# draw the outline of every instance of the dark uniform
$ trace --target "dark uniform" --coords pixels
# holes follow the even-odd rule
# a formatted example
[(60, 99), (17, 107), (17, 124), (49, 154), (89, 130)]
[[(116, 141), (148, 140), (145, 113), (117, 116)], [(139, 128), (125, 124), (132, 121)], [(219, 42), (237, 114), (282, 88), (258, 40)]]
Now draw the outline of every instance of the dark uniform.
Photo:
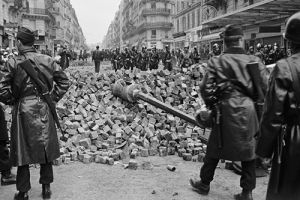
[(195, 64), (199, 63), (200, 59), (201, 59), (197, 49), (198, 48), (194, 47), (194, 51), (193, 51), (191, 56), (193, 63), (194, 64)]
[(188, 47), (185, 47), (185, 49), (183, 53), (182, 52), (180, 62), (180, 66), (183, 70), (183, 68), (187, 68), (191, 66), (193, 63), (192, 58), (192, 54), (188, 51)]
[(132, 70), (137, 67), (138, 63), (138, 53), (135, 47), (133, 47), (131, 53), (132, 65), (131, 70)]
[(133, 69), (132, 61), (132, 57), (130, 52), (129, 52), (128, 48), (125, 48), (125, 50), (122, 55), (124, 62), (123, 60), (124, 64), (124, 69), (128, 70), (129, 69)]
[(119, 49), (116, 49), (113, 53), (112, 56), (112, 60), (113, 68), (116, 72), (119, 68), (120, 70), (120, 54)]
[(157, 48), (153, 48), (151, 53), (150, 54), (149, 66), (150, 70), (154, 69), (158, 69), (159, 62), (160, 58), (159, 60), (159, 55), (156, 49)]
[[(281, 60), (277, 62), (270, 77), (270, 81), (265, 101), (265, 105), (261, 123), (260, 136), (257, 147), (257, 154), (264, 158), (269, 158), (273, 157), (271, 173), (267, 193), (267, 200), (298, 200), (300, 197), (300, 128), (299, 124), (300, 120), (299, 108), (300, 102), (299, 96), (300, 78), (300, 41), (299, 37), (300, 33), (300, 12), (298, 12), (289, 19), (286, 24), (286, 29), (285, 38), (291, 42), (291, 46), (294, 51), (292, 56), (286, 59)], [(296, 75), (298, 78), (294, 78)]]
[[(252, 199), (252, 190), (256, 187), (255, 164), (255, 136), (258, 132), (259, 124), (253, 100), (254, 96), (254, 86), (250, 75), (246, 66), (249, 62), (255, 61), (259, 63), (259, 68), (261, 72), (262, 87), (265, 91), (267, 87), (267, 71), (264, 66), (257, 57), (247, 55), (242, 47), (234, 47), (228, 46), (224, 54), (210, 59), (208, 63), (207, 71), (201, 87), (201, 94), (206, 105), (209, 108), (215, 113), (215, 121), (213, 122), (211, 134), (208, 141), (207, 150), (203, 165), (200, 173), (201, 181), (197, 182), (191, 181), (193, 187), (208, 193), (210, 183), (213, 179), (215, 170), (220, 159), (242, 162), (242, 173), (240, 181), (240, 185), (243, 189), (243, 193), (235, 195), (235, 199)], [(241, 27), (227, 26), (224, 33), (225, 39), (234, 36), (238, 41), (242, 40), (243, 34)], [(241, 198), (246, 195), (249, 198)]]
[(148, 67), (149, 58), (148, 56), (148, 52), (147, 54), (146, 49), (147, 48), (143, 47), (142, 50), (139, 55), (139, 68), (143, 71), (147, 71)]
[(52, 161), (60, 156), (59, 143), (54, 119), (48, 105), (43, 99), (37, 90), (34, 82), (29, 76), (18, 64), (25, 60), (29, 60), (37, 64), (36, 66), (43, 74), (54, 102), (58, 102), (68, 90), (69, 86), (69, 82), (68, 78), (59, 65), (50, 57), (46, 55), (38, 54), (32, 46), (35, 39), (33, 32), (26, 28), (21, 27), (18, 32), (17, 39), (23, 43), (18, 43), (18, 47), (20, 54), (16, 59), (10, 59), (6, 64), (3, 70), (0, 74), (0, 101), (6, 104), (13, 105), (11, 133), (11, 146), (10, 157), (14, 166), (18, 166), (17, 177), (17, 189), (19, 192), (14, 199), (24, 199), (31, 187), (30, 182), (30, 177), (29, 164), (41, 164), (40, 175), (40, 182), (43, 186), (43, 197), (47, 197), (51, 196), (50, 185), (53, 181), (53, 176)]
[(166, 46), (166, 51), (165, 51), (163, 59), (164, 69), (166, 69), (170, 71), (172, 71), (173, 67), (172, 66), (172, 56), (168, 46)]
[(94, 60), (95, 66), (95, 72), (98, 73), (100, 72), (100, 65), (103, 60), (103, 56), (104, 56), (102, 51), (99, 50), (99, 46), (97, 46), (95, 51), (93, 52), (92, 57), (93, 62)]
[(60, 65), (63, 70), (67, 69), (69, 66), (70, 61), (71, 57), (71, 55), (69, 51), (68, 52), (67, 47), (63, 47), (63, 49), (59, 54), (61, 57), (60, 61)]

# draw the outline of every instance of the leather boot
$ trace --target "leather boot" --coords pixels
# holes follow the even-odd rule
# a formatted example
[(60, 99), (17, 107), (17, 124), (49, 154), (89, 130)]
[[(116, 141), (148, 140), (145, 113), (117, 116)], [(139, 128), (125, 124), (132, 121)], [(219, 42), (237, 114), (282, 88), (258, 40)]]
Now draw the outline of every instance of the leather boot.
[(253, 200), (252, 193), (252, 191), (249, 191), (243, 190), (241, 193), (234, 195), (234, 199), (237, 200)]
[(15, 200), (28, 200), (29, 199), (28, 194), (27, 192), (19, 192), (15, 194), (14, 199)]
[(50, 184), (43, 184), (42, 187), (42, 195), (43, 199), (50, 199), (52, 194), (50, 187)]
[(16, 182), (16, 175), (12, 174), (10, 170), (6, 170), (8, 171), (2, 172), (1, 183), (2, 186), (7, 185), (15, 184)]
[(207, 195), (209, 193), (210, 189), (210, 185), (205, 184), (200, 180), (196, 180), (190, 179), (190, 183), (193, 188), (193, 190), (194, 190), (200, 194), (205, 195)]

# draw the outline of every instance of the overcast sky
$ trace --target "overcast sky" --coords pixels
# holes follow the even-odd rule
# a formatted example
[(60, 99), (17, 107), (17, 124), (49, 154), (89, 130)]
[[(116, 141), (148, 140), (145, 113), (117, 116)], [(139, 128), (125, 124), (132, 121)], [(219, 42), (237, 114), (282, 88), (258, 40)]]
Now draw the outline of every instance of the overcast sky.
[(72, 5), (76, 12), (80, 25), (83, 30), (83, 32), (88, 44), (101, 42), (107, 31), (109, 25), (114, 18), (115, 14), (118, 9), (121, 0), (70, 0)]

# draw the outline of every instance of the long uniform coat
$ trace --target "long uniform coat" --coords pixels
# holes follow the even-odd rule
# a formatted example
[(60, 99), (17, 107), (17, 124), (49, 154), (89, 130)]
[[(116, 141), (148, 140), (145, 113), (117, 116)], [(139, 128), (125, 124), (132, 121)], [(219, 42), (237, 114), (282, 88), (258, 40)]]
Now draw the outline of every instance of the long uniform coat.
[[(288, 58), (278, 61), (270, 77), (269, 88), (266, 97), (264, 109), (261, 124), (261, 135), (258, 142), (257, 153), (259, 156), (271, 158), (273, 154), (274, 156), (267, 195), (267, 200), (296, 200), (300, 199), (300, 113), (300, 102), (296, 102), (295, 92), (292, 85), (293, 79), (287, 60), (289, 60), (289, 63), (295, 67), (299, 77), (300, 77), (300, 52)], [(286, 134), (284, 138), (285, 142), (285, 146), (283, 147), (281, 159), (281, 166), (277, 161), (278, 155), (277, 147), (282, 141), (278, 139), (284, 124), (287, 124)]]
[[(218, 127), (214, 122), (208, 143), (206, 156), (217, 159), (222, 159), (234, 161), (249, 161), (255, 159), (255, 136), (258, 131), (259, 125), (256, 112), (252, 98), (254, 91), (254, 87), (250, 76), (245, 65), (251, 61), (258, 61), (261, 78), (261, 84), (264, 90), (266, 90), (267, 84), (267, 72), (265, 67), (257, 57), (253, 56), (248, 56), (242, 48), (230, 48), (222, 55), (218, 57), (214, 57), (209, 60), (206, 74), (201, 87), (201, 95), (208, 108), (213, 108), (218, 101), (221, 113), (220, 124), (221, 136), (218, 134)], [(220, 149), (218, 140), (221, 137), (222, 146)]]
[(64, 50), (58, 54), (61, 56), (60, 65), (62, 68), (64, 70), (69, 67), (70, 59), (71, 59), (71, 55), (69, 51)]
[(0, 141), (8, 141), (8, 137), (7, 124), (5, 118), (5, 113), (3, 108), (0, 104)]
[(60, 66), (55, 63), (51, 57), (36, 53), (34, 49), (30, 47), (25, 47), (20, 52), (20, 56), (15, 59), (10, 59), (5, 66), (4, 70), (0, 72), (0, 101), (4, 103), (13, 105), (12, 117), (11, 140), (11, 159), (14, 166), (21, 166), (29, 164), (50, 162), (59, 157), (59, 145), (55, 122), (48, 106), (39, 95), (31, 79), (23, 69), (17, 64), (24, 60), (28, 59), (36, 63), (38, 67), (43, 73), (47, 80), (47, 84), (50, 89), (53, 100), (56, 102), (60, 100), (69, 88), (69, 81), (66, 75), (62, 70)]

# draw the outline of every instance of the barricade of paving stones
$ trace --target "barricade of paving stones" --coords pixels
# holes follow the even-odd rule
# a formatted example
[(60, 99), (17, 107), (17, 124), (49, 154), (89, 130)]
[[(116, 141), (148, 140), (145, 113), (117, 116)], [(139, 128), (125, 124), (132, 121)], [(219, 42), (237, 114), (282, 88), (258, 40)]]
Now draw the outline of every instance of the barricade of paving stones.
[[(112, 86), (116, 80), (122, 79), (128, 83), (135, 83), (141, 85), (143, 91), (165, 103), (192, 115), (203, 105), (199, 92), (203, 73), (203, 69), (198, 67), (194, 67), (185, 72), (159, 70), (150, 72), (130, 71), (120, 71), (116, 72), (109, 70), (102, 74), (97, 74), (86, 72), (74, 71), (68, 74), (72, 83), (71, 87), (65, 96), (57, 105), (57, 111), (61, 121), (65, 133), (60, 135), (61, 141), (61, 157), (54, 162), (58, 165), (64, 163), (66, 164), (78, 160), (84, 163), (89, 163), (93, 162), (112, 165), (117, 161), (126, 159), (129, 161), (128, 168), (132, 169), (136, 169), (138, 164), (134, 159), (138, 157), (178, 155), (187, 161), (202, 161), (207, 146), (199, 140), (199, 135), (209, 134), (208, 131), (190, 124), (161, 110), (141, 101), (134, 103), (129, 103), (113, 96), (112, 91)], [(10, 118), (11, 109), (6, 107), (7, 118), (10, 124), (11, 116)], [(147, 163), (143, 163), (143, 168), (151, 168)]]

